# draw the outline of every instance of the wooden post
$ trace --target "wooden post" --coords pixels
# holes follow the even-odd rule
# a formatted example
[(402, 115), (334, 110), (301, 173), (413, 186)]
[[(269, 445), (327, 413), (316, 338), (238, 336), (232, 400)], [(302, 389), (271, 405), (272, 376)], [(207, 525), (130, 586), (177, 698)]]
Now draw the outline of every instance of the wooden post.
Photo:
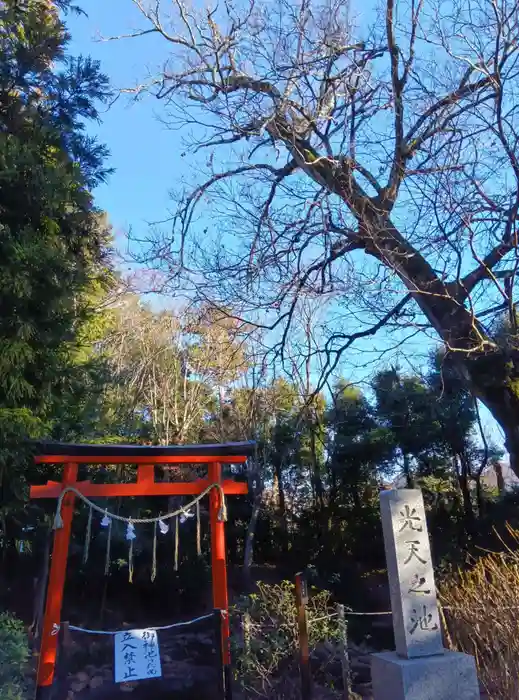
[[(67, 493), (63, 500), (61, 512), (63, 527), (55, 530), (50, 572), (38, 667), (36, 695), (36, 700), (43, 700), (48, 694), (53, 681), (57, 654), (58, 639), (69, 546), (75, 499), (75, 494)], [(62, 484), (63, 489), (69, 484), (76, 482), (78, 465), (73, 463), (67, 463), (64, 468)]]
[(350, 700), (350, 669), (348, 649), (347, 630), (347, 624), (345, 618), (344, 605), (338, 603), (337, 608), (337, 612), (339, 632), (340, 655), (342, 675), (343, 685), (343, 696), (344, 700)]
[[(224, 667), (225, 683), (225, 697), (229, 699), (231, 695), (231, 668), (230, 645), (230, 631), (228, 601), (225, 532), (225, 523), (219, 520), (218, 515), (222, 505), (219, 490), (213, 489), (210, 493), (210, 508), (211, 544), (213, 592), (213, 608), (220, 610), (222, 614), (222, 655)], [(208, 474), (209, 483), (222, 483), (222, 468), (220, 463), (216, 462), (209, 465)]]
[(312, 682), (310, 664), (309, 644), (306, 605), (308, 601), (308, 592), (306, 579), (302, 573), (297, 573), (295, 581), (295, 589), (297, 614), (299, 637), (299, 659), (301, 683), (301, 694), (302, 700), (311, 700), (312, 696)]

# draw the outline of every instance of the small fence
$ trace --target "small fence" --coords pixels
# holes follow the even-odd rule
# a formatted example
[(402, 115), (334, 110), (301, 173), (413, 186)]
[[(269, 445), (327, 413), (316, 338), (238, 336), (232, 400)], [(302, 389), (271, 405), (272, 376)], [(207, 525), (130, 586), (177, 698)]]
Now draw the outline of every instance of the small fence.
[[(342, 700), (353, 697), (352, 689), (359, 692), (370, 689), (370, 648), (365, 644), (348, 644), (348, 620), (350, 616), (360, 621), (364, 614), (351, 612), (344, 606), (334, 602), (330, 593), (313, 589), (310, 596), (304, 576), (298, 575), (294, 584), (287, 580), (273, 585), (258, 583), (257, 592), (236, 603), (233, 629), (235, 673), (244, 697), (292, 700), (308, 700), (313, 697)], [(383, 631), (390, 648), (392, 635), (390, 618), (391, 612), (367, 614), (370, 625), (381, 618), (387, 622)], [(350, 619), (349, 629), (354, 631)]]
[[(256, 697), (311, 700), (315, 697), (346, 700), (369, 693), (371, 682), (371, 647), (349, 643), (348, 632), (354, 620), (367, 620), (376, 622), (388, 648), (392, 648), (392, 611), (362, 612), (349, 610), (342, 604), (333, 603), (330, 595), (316, 606), (314, 600), (327, 592), (314, 590), (310, 597), (304, 575), (298, 574), (295, 579), (295, 586), (285, 581), (286, 586), (274, 586), (277, 590), (277, 598), (268, 600), (262, 612), (254, 618), (248, 611), (241, 614), (242, 647), (237, 655), (241, 683), (246, 693)], [(457, 610), (446, 606), (438, 608), (446, 647), (453, 648), (446, 620), (447, 615), (450, 624), (455, 618)], [(248, 668), (239, 660), (252, 658)], [(261, 597), (263, 584), (258, 584)], [(275, 610), (270, 614), (265, 609)], [(254, 652), (254, 643), (259, 650)]]

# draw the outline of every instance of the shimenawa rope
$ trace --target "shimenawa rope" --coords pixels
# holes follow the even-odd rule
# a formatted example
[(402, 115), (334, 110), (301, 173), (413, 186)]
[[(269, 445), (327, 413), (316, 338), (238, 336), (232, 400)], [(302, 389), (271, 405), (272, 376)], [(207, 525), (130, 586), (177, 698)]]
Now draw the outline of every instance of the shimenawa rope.
[(63, 521), (61, 515), (61, 510), (64, 497), (68, 493), (73, 493), (77, 496), (92, 509), (114, 520), (136, 524), (156, 523), (160, 520), (166, 520), (184, 514), (191, 508), (196, 505), (213, 489), (218, 489), (220, 496), (220, 508), (218, 514), (218, 521), (227, 522), (227, 511), (225, 497), (221, 484), (215, 482), (209, 486), (189, 503), (172, 512), (155, 517), (147, 518), (138, 518), (126, 517), (109, 512), (105, 509), (100, 507), (88, 498), (73, 486), (67, 486), (61, 493), (58, 499), (56, 512), (54, 522), (54, 529), (59, 529), (63, 527)]

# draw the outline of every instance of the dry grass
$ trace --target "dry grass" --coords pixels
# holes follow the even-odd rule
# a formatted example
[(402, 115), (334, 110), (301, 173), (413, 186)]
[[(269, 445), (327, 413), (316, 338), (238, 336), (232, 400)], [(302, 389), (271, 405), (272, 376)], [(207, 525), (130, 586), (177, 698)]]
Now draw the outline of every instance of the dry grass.
[(444, 606), (448, 631), (454, 648), (475, 656), (481, 681), (491, 700), (511, 700), (519, 698), (519, 532), (508, 527), (510, 546), (503, 541), (506, 550), (502, 553), (489, 553), (474, 563), (472, 567), (465, 571), (459, 570), (447, 579), (441, 587), (441, 601)]

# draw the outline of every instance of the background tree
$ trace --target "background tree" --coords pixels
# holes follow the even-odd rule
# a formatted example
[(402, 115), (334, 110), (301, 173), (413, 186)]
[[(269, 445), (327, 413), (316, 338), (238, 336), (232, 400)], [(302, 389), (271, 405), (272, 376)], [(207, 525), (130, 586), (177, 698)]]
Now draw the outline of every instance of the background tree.
[(419, 377), (402, 376), (398, 369), (392, 369), (378, 373), (373, 380), (373, 385), (376, 399), (378, 420), (389, 430), (396, 453), (395, 458), (399, 460), (407, 488), (414, 488), (414, 475), (419, 461), (425, 457), (425, 452), (431, 445), (433, 432), (435, 428), (434, 417), (431, 407), (431, 397), (427, 387)]
[(102, 344), (103, 351), (108, 356), (118, 394), (117, 402), (129, 425), (140, 426), (148, 431), (148, 438), (161, 444), (181, 444), (187, 441), (198, 442), (203, 431), (206, 415), (218, 406), (220, 428), (218, 440), (224, 439), (223, 411), (225, 388), (246, 369), (245, 357), (232, 324), (227, 318), (204, 308), (175, 312), (155, 311), (148, 307), (133, 293), (124, 297), (113, 310), (113, 325)]
[[(18, 511), (25, 494), (28, 463), (22, 439), (51, 433), (63, 407), (77, 387), (81, 338), (96, 309), (93, 296), (101, 296), (110, 285), (109, 228), (106, 220), (96, 208), (89, 189), (107, 175), (103, 163), (107, 151), (84, 133), (85, 120), (98, 118), (97, 105), (108, 97), (108, 81), (94, 61), (66, 56), (68, 36), (58, 10), (67, 10), (68, 2), (55, 3), (32, 0), (22, 3), (8, 0), (0, 5), (0, 230), (0, 431), (1, 435), (0, 484), (4, 543), (19, 531), (21, 524), (9, 516)], [(75, 434), (62, 426), (55, 435)]]
[[(404, 2), (385, 0), (376, 22), (357, 27), (350, 20), (349, 0), (337, 0), (326, 6), (307, 0), (296, 6), (285, 0), (267, 6), (255, 2), (200, 11), (175, 0), (167, 11), (162, 3), (134, 0), (146, 23), (130, 36), (154, 34), (171, 49), (165, 67), (148, 82), (140, 82), (137, 92), (149, 91), (164, 102), (165, 117), (185, 129), (187, 153), (205, 158), (207, 176), (175, 194), (179, 204), (172, 218), (174, 237), (163, 233), (147, 256), (168, 275), (194, 270), (193, 284), (218, 305), (234, 302), (240, 310), (262, 312), (261, 324), (283, 329), (276, 337), (285, 340), (298, 305), (307, 294), (334, 301), (354, 300), (356, 308), (333, 325), (322, 344), (331, 370), (354, 342), (390, 323), (427, 325), (438, 334), (470, 389), (484, 402), (504, 430), (513, 468), (519, 473), (517, 358), (515, 352), (498, 345), (490, 329), (493, 315), (513, 309), (517, 255), (516, 220), (519, 203), (519, 168), (515, 153), (518, 135), (515, 63), (518, 49), (515, 1)], [(196, 212), (208, 197), (219, 220), (208, 225)], [(225, 231), (225, 251), (219, 244)], [(207, 238), (214, 233), (213, 250)]]

